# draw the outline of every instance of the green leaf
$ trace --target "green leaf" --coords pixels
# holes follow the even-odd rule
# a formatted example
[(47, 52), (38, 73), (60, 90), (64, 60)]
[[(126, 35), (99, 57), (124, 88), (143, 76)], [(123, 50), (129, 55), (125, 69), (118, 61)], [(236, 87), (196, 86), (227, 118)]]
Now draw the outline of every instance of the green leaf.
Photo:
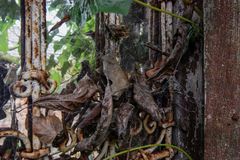
[(0, 51), (4, 52), (2, 53), (7, 53), (8, 49), (8, 33), (6, 32), (0, 32), (0, 45), (1, 43), (0, 47)]
[(64, 78), (64, 76), (67, 72), (67, 71), (71, 66), (71, 64), (67, 61), (65, 62), (64, 63), (61, 69), (62, 78), (63, 76)]
[(96, 12), (110, 12), (124, 14), (124, 15), (128, 14), (128, 12), (130, 8), (132, 1), (133, 0), (98, 0), (94, 2), (96, 3), (95, 6)]
[(64, 43), (62, 43), (61, 39), (60, 41), (56, 41), (53, 46), (54, 52), (55, 52), (61, 49), (64, 45)]
[(6, 21), (8, 18), (13, 19), (19, 19), (20, 17), (20, 7), (16, 2), (15, 0), (0, 0), (0, 16), (3, 21)]
[(69, 51), (65, 49), (62, 54), (58, 57), (58, 61), (61, 66), (62, 64), (63, 66), (64, 62), (68, 61), (69, 58), (71, 53)]
[(0, 51), (4, 52), (2, 53), (7, 53), (8, 49), (8, 30), (13, 24), (13, 22), (11, 21), (7, 22), (0, 22)]
[(57, 64), (54, 59), (54, 55), (52, 54), (49, 59), (48, 62), (47, 69), (50, 70), (50, 69), (55, 67)]
[(83, 32), (85, 33), (91, 31), (95, 31), (95, 17), (94, 16), (89, 20), (87, 21), (83, 28)]
[(50, 78), (56, 81), (58, 85), (60, 85), (62, 80), (61, 73), (60, 72), (55, 70), (51, 70), (50, 73)]

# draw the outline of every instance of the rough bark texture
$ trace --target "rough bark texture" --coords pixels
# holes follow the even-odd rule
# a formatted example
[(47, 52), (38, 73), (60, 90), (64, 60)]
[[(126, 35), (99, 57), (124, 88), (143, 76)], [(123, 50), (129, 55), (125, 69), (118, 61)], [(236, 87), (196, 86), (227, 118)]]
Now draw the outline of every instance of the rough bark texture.
[[(189, 48), (186, 54), (183, 56), (178, 68), (178, 72), (176, 76), (177, 85), (178, 84), (174, 90), (174, 105), (176, 126), (174, 128), (173, 143), (184, 148), (191, 155), (193, 159), (199, 160), (203, 160), (203, 60), (202, 43), (200, 39), (197, 39), (196, 42), (189, 44)], [(183, 154), (178, 154), (175, 158), (176, 160), (184, 158)]]
[(237, 160), (240, 156), (239, 147), (240, 149), (240, 122), (239, 118), (240, 114), (240, 90), (239, 86), (240, 82), (240, 11), (240, 0), (205, 0), (204, 2), (205, 14), (205, 59), (205, 113), (205, 154), (204, 159), (209, 160), (214, 160), (218, 159), (225, 160)]

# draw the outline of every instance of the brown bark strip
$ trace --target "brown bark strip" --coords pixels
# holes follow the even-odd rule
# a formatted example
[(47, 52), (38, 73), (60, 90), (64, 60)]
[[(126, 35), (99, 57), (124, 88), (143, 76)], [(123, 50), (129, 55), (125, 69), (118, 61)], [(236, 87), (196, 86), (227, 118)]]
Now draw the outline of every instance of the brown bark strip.
[[(154, 79), (161, 76), (165, 74), (171, 74), (171, 72), (173, 72), (179, 61), (183, 55), (184, 52), (183, 51), (186, 46), (187, 37), (189, 28), (188, 24), (182, 22), (178, 29), (176, 37), (176, 44), (175, 44), (173, 49), (170, 55), (166, 60), (166, 61), (165, 65), (160, 68), (152, 77), (149, 77), (149, 79)], [(185, 16), (184, 17), (191, 19), (193, 11), (193, 10), (192, 6), (187, 6), (184, 13)], [(162, 51), (165, 52), (165, 50)]]
[(25, 31), (26, 33), (25, 26), (25, 0), (21, 0), (21, 5), (20, 3), (21, 11), (21, 67), (23, 72), (25, 69), (25, 62), (26, 64), (25, 59)]
[(205, 103), (205, 150), (204, 159), (210, 160), (221, 159), (237, 160), (240, 156), (239, 147), (240, 149), (240, 120), (237, 118), (240, 114), (240, 86), (240, 51), (239, 53), (240, 45), (240, 32), (239, 28), (240, 24), (240, 0), (204, 0), (204, 7), (205, 43)]

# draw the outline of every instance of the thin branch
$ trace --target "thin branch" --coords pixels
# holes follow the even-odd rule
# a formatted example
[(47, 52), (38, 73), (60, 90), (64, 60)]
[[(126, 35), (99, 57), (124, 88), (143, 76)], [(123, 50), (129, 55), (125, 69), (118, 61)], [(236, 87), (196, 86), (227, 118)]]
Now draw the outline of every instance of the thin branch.
[(179, 19), (186, 22), (190, 23), (191, 25), (196, 27), (196, 24), (192, 21), (182, 16), (180, 16), (178, 15), (163, 9), (158, 8), (151, 5), (143, 2), (139, 0), (132, 0), (135, 2), (141, 5), (151, 9), (157, 11), (170, 15)]
[(4, 54), (0, 53), (0, 61), (5, 61), (9, 63), (19, 64), (19, 59), (15, 57), (8, 54)]

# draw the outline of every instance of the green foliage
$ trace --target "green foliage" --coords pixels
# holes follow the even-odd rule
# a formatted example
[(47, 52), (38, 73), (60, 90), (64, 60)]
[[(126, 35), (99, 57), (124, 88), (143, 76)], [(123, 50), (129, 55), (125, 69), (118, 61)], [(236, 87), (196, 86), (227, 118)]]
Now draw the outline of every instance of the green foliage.
[(93, 9), (96, 12), (109, 12), (118, 13), (126, 15), (128, 13), (130, 6), (132, 2), (131, 0), (96, 0)]
[(65, 16), (66, 15), (70, 15), (71, 19), (71, 21), (76, 22), (76, 23), (81, 25), (85, 23), (90, 17), (91, 19), (92, 13), (90, 6), (90, 1), (88, 0), (74, 0), (71, 2), (70, 2), (66, 0), (54, 0), (51, 4), (49, 9), (52, 10), (54, 10), (58, 9), (57, 16), (57, 17), (61, 18)]
[(50, 78), (56, 81), (58, 85), (61, 84), (62, 78), (60, 71), (58, 71), (54, 69), (52, 69), (51, 71), (50, 69), (50, 74), (51, 72), (50, 76), (51, 74)]
[(0, 16), (2, 20), (3, 21), (4, 21), (8, 18), (13, 19), (19, 19), (20, 17), (19, 18), (20, 12), (20, 7), (16, 2), (16, 0), (0, 0)]
[(13, 21), (14, 20), (6, 20), (5, 22), (1, 21), (0, 22), (0, 50), (1, 52), (6, 54), (8, 50), (8, 29), (14, 24)]
[(56, 65), (57, 67), (57, 64), (54, 59), (54, 58), (55, 57), (53, 53), (49, 58), (48, 61), (47, 70), (51, 70), (50, 69), (55, 67)]
[[(87, 0), (52, 0), (50, 6), (47, 11), (57, 11), (57, 17), (62, 18), (66, 15), (70, 15), (71, 19), (70, 21), (66, 23), (68, 31), (66, 35), (62, 37), (58, 40), (54, 40), (56, 36), (59, 36), (59, 30), (57, 29), (50, 33), (47, 40), (48, 44), (53, 43), (54, 53), (48, 59), (48, 63), (47, 68), (50, 72), (52, 78), (54, 79), (60, 84), (65, 80), (70, 77), (70, 78), (77, 73), (79, 73), (81, 66), (81, 61), (85, 60), (87, 59), (92, 67), (96, 66), (95, 65), (95, 46), (94, 42), (92, 38), (87, 36), (86, 33), (90, 31), (93, 32), (95, 31), (95, 20), (93, 15), (98, 12), (111, 12), (123, 14), (127, 14), (131, 4), (133, 0), (99, 0), (95, 1)], [(20, 8), (18, 0), (0, 0), (0, 51), (5, 54), (9, 51), (8, 44), (8, 29), (13, 25), (15, 20), (20, 18)]]
[(90, 31), (95, 31), (95, 19), (93, 16), (89, 21), (88, 20), (84, 26), (83, 25), (83, 30), (81, 30), (85, 33), (89, 32)]
[(122, 14), (126, 15), (128, 13), (132, 0), (99, 0), (95, 1), (91, 0), (74, 0), (70, 2), (66, 0), (55, 0), (51, 3), (50, 8), (50, 10), (59, 9), (57, 15), (60, 18), (64, 17), (64, 15), (70, 15), (72, 21), (76, 22), (76, 23), (81, 25), (91, 18), (92, 15), (99, 12), (109, 12)]
[[(56, 41), (52, 41), (55, 54), (54, 54), (49, 57), (48, 64), (47, 68), (50, 69), (50, 73), (54, 75), (53, 78), (58, 81), (58, 84), (60, 84), (67, 79), (72, 78), (77, 74), (80, 72), (81, 64), (82, 60), (88, 60), (93, 68), (95, 65), (95, 48), (94, 41), (90, 38), (92, 37), (85, 36), (87, 32), (95, 30), (95, 22), (94, 17), (91, 17), (90, 20), (85, 23), (82, 27), (78, 25), (73, 21), (69, 22), (68, 27), (68, 31), (66, 35), (61, 37), (60, 39)], [(54, 35), (57, 36), (59, 35)], [(57, 54), (60, 53), (59, 55)]]

